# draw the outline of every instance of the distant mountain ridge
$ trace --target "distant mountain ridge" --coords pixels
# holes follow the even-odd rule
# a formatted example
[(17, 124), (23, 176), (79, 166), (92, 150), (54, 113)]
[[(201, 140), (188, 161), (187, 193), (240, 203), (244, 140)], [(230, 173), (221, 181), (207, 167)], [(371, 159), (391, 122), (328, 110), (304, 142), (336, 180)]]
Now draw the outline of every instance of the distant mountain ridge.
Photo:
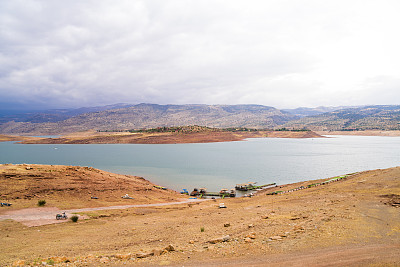
[[(262, 129), (274, 129), (281, 128), (319, 130), (400, 130), (400, 106), (392, 105), (368, 106), (348, 108), (340, 107), (300, 108), (286, 111), (263, 105), (202, 105), (198, 104), (178, 105), (140, 104), (135, 105), (125, 104), (116, 104), (107, 106), (66, 110), (52, 110), (48, 112), (21, 115), (14, 120), (0, 118), (0, 133), (5, 134), (49, 135), (90, 130), (108, 131), (117, 130), (133, 130), (153, 128), (166, 126), (166, 127), (194, 125), (222, 128), (240, 127)], [(320, 113), (331, 109), (335, 109), (330, 112)], [(305, 116), (310, 113), (318, 115)]]
[(30, 121), (20, 122), (10, 121), (0, 125), (0, 132), (4, 134), (11, 134), (15, 133), (24, 134), (50, 134), (65, 133), (89, 130), (123, 130), (149, 128), (168, 126), (197, 125), (220, 128), (235, 127), (260, 128), (272, 128), (298, 118), (298, 117), (289, 113), (281, 111), (275, 108), (261, 105), (169, 105), (147, 104), (139, 104), (121, 108), (116, 108), (80, 114), (63, 120), (52, 122), (40, 122)]
[(89, 107), (85, 107), (74, 109), (53, 109), (37, 111), (17, 111), (0, 110), (0, 124), (5, 123), (10, 121), (21, 122), (43, 123), (48, 122), (56, 122), (64, 120), (77, 115), (92, 112), (129, 107), (134, 105), (128, 104), (119, 103), (119, 104), (108, 105), (104, 106)]
[(297, 129), (300, 128), (306, 128), (312, 130), (400, 130), (400, 105), (377, 105), (375, 106), (366, 106), (354, 108), (343, 109), (325, 113), (318, 115), (305, 117), (300, 119), (291, 121), (285, 124), (284, 127)]
[(283, 111), (289, 112), (289, 113), (300, 117), (304, 117), (318, 115), (329, 112), (332, 112), (338, 110), (353, 108), (357, 108), (359, 106), (344, 106), (330, 107), (320, 106), (315, 108), (301, 107), (293, 109), (283, 109)]

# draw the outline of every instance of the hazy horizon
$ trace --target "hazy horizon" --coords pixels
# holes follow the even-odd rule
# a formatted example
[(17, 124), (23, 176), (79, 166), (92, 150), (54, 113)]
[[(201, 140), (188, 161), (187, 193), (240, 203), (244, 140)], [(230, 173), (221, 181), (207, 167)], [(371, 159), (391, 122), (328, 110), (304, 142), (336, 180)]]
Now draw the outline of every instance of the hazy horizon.
[(245, 104), (247, 103), (241, 104), (200, 104), (196, 103), (178, 104), (169, 104), (147, 103), (117, 103), (102, 105), (87, 106), (77, 107), (64, 107), (48, 108), (39, 106), (33, 107), (27, 107), (23, 105), (17, 105), (13, 106), (13, 103), (8, 103), (7, 105), (3, 105), (0, 101), (0, 111), (9, 111), (11, 115), (20, 112), (38, 112), (56, 110), (67, 110), (82, 109), (89, 108), (104, 107), (109, 106), (111, 107), (117, 105), (127, 105), (131, 106), (143, 104), (156, 105), (258, 105), (275, 108), (279, 110), (307, 109), (330, 108), (353, 108), (365, 106), (381, 106), (379, 105), (370, 105), (348, 106), (342, 106), (338, 105), (334, 106), (326, 106), (304, 107), (282, 108), (258, 104)]

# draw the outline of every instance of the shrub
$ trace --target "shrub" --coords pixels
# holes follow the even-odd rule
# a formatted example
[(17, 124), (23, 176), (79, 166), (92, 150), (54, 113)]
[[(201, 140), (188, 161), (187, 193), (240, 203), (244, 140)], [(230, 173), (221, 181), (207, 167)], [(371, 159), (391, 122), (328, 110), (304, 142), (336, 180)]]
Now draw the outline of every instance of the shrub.
[(204, 232), (205, 228), (204, 230), (204, 227), (202, 227), (200, 228), (201, 232)]
[(44, 200), (38, 200), (38, 204), (36, 205), (40, 206), (44, 206), (46, 203), (46, 201)]
[(71, 215), (71, 221), (73, 222), (77, 222), (79, 218), (77, 215), (73, 215), (72, 217)]

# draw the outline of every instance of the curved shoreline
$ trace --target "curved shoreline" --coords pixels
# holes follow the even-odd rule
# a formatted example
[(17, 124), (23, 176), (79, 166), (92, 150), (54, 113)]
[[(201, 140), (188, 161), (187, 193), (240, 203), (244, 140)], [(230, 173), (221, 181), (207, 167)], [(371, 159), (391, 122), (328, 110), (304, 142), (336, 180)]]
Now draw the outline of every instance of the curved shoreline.
[(168, 144), (191, 143), (204, 143), (223, 142), (242, 141), (249, 138), (323, 138), (325, 137), (311, 131), (268, 131), (236, 132), (218, 131), (216, 132), (204, 132), (182, 133), (169, 132), (161, 133), (99, 133), (95, 132), (89, 133), (79, 133), (67, 135), (57, 138), (48, 138), (17, 136), (10, 136), (0, 135), (0, 141), (19, 141), (24, 144)]

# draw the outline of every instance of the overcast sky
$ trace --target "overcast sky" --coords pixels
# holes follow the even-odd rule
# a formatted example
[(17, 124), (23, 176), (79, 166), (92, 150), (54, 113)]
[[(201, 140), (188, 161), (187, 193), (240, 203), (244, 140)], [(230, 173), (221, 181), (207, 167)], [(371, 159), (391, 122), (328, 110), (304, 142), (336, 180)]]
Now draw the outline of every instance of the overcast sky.
[(185, 0), (148, 0), (38, 1), (0, 0), (0, 105), (6, 106), (15, 103), (52, 108), (91, 106), (119, 103), (198, 104), (259, 104), (281, 108), (375, 104), (400, 104), (400, 1), (396, 0), (314, 0), (248, 0), (244, 1), (228, 0)]

